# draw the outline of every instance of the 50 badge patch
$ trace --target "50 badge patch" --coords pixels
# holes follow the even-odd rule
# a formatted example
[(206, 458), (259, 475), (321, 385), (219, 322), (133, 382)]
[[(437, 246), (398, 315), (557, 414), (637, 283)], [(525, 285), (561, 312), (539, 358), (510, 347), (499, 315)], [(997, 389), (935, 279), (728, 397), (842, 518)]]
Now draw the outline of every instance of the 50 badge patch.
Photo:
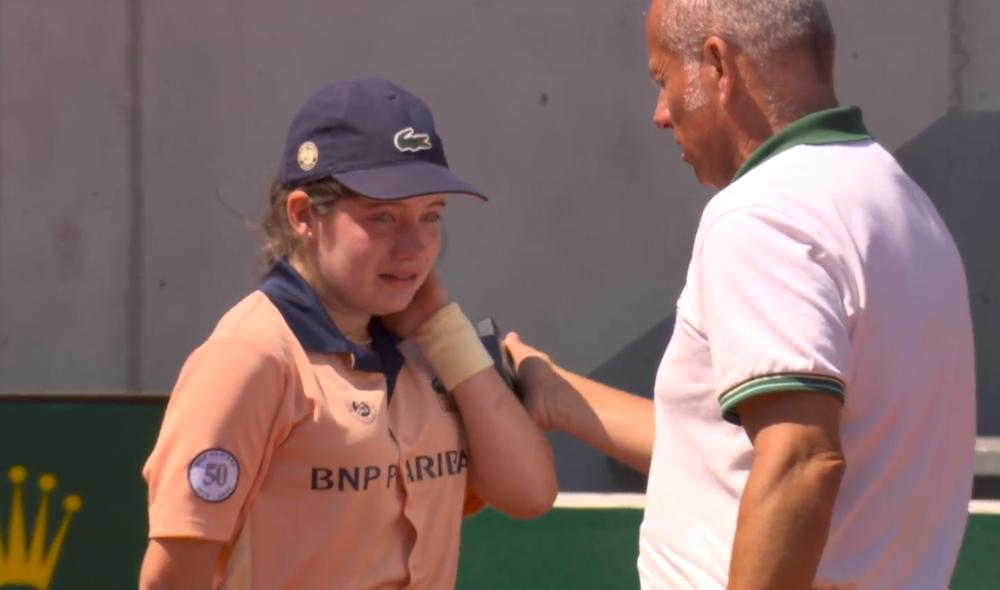
[(239, 479), (239, 465), (235, 457), (225, 449), (219, 448), (212, 448), (199, 453), (189, 465), (188, 476), (189, 484), (197, 496), (203, 500), (214, 503), (221, 502), (229, 498), (235, 492)]

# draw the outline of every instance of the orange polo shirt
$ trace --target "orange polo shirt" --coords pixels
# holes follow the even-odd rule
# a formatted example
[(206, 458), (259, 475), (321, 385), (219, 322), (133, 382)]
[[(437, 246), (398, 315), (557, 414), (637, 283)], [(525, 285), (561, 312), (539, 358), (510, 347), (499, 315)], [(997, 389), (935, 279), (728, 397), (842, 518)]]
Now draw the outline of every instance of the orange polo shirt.
[(286, 262), (280, 261), (257, 290), (231, 309), (221, 320), (212, 335), (187, 359), (169, 402), (157, 443), (142, 472), (149, 485), (150, 538), (181, 537), (220, 541), (225, 545), (216, 570), (216, 588), (295, 589), (454, 588), (464, 505), (477, 502), (467, 495), (468, 457), (460, 418), (449, 394), (434, 390), (431, 375), (401, 353), (407, 346), (373, 319), (373, 352), (344, 339), (305, 282)]

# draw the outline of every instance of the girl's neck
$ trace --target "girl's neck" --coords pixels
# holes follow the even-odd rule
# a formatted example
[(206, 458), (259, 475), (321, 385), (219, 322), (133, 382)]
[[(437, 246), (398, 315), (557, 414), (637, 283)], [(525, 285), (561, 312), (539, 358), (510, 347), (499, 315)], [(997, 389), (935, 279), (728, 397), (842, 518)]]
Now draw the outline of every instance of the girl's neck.
[(370, 344), (371, 340), (368, 329), (372, 316), (368, 314), (357, 312), (342, 304), (324, 288), (318, 273), (314, 271), (312, 265), (307, 264), (298, 256), (289, 256), (289, 263), (303, 278), (307, 282), (333, 323), (345, 338), (357, 344), (364, 345)]
[(327, 303), (322, 296), (319, 296), (324, 308), (339, 331), (349, 340), (359, 345), (368, 346), (371, 342), (371, 337), (368, 328), (371, 319), (371, 315), (348, 314)]

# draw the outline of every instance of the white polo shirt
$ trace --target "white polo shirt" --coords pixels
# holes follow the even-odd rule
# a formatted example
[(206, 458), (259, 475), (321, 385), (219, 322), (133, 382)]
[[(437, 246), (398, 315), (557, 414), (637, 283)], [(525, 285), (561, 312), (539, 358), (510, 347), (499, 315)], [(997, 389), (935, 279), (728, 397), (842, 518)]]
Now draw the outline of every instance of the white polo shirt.
[(656, 379), (656, 435), (638, 563), (643, 589), (715, 590), (726, 586), (740, 498), (754, 451), (738, 421), (739, 404), (750, 397), (783, 391), (810, 391), (843, 399), (841, 434), (847, 464), (817, 582), (856, 584), (856, 590), (946, 589), (963, 535), (972, 483), (975, 431), (975, 391), (972, 330), (965, 274), (956, 244), (929, 198), (864, 130), (859, 108), (843, 107), (809, 115), (772, 137), (751, 156), (732, 184), (709, 201), (701, 220), (684, 289), (678, 301), (675, 329)]

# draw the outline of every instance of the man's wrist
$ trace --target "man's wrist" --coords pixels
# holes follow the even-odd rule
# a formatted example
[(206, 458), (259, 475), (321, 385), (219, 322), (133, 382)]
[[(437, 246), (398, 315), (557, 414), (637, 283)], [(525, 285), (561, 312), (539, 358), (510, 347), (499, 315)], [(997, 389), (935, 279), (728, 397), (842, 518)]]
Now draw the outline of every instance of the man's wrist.
[(538, 357), (528, 357), (522, 361), (518, 372), (528, 390), (538, 392), (535, 397), (542, 405), (542, 420), (539, 425), (546, 430), (557, 430), (568, 434), (572, 434), (573, 421), (572, 417), (574, 398), (574, 392), (565, 376), (568, 372), (549, 360)]
[(551, 404), (549, 411), (549, 417), (553, 429), (570, 434), (574, 434), (574, 426), (577, 422), (573, 419), (575, 408), (579, 406), (581, 399), (579, 393), (573, 387), (568, 379), (572, 373), (551, 362), (547, 367), (547, 373), (546, 382), (552, 393), (549, 397)]

